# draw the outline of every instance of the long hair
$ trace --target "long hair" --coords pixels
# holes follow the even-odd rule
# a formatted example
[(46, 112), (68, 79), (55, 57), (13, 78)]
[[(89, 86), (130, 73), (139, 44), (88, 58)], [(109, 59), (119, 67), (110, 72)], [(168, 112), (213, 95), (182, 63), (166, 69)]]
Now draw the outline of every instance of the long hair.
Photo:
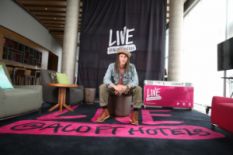
[[(115, 70), (119, 75), (120, 71), (120, 59), (119, 61), (120, 57), (119, 59), (120, 54), (117, 54), (115, 64)], [(128, 72), (129, 70), (130, 58), (128, 57), (127, 61), (124, 67), (125, 71)]]

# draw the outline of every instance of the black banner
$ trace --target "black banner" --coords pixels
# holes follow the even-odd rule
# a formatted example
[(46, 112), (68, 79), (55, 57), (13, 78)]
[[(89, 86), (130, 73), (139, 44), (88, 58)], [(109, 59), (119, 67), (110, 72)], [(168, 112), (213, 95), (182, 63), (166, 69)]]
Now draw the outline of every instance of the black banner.
[(83, 0), (83, 19), (81, 27), (80, 46), (80, 52), (78, 76), (78, 84), (84, 85), (86, 87), (92, 87), (97, 88), (103, 82), (103, 78), (107, 68), (110, 63), (115, 61), (115, 53), (118, 48), (121, 47), (127, 48), (132, 54), (131, 61), (135, 65), (138, 72), (140, 85), (143, 86), (143, 80), (159, 80), (163, 79), (164, 69), (165, 41), (166, 8), (166, 0)]

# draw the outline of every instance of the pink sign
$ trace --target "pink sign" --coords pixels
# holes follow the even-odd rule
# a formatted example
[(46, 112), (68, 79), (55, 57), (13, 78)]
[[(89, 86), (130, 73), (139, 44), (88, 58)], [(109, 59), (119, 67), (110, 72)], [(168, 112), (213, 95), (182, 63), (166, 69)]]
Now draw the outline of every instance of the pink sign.
[(158, 106), (169, 107), (188, 108), (192, 108), (193, 106), (193, 87), (189, 86), (170, 86), (152, 85), (145, 85), (144, 88), (144, 105), (147, 106)]
[[(60, 112), (55, 112), (39, 117), (34, 120), (25, 120), (17, 121), (7, 125), (0, 127), (0, 134), (21, 134), (40, 135), (63, 136), (72, 136), (95, 137), (110, 137), (133, 138), (141, 138), (164, 139), (191, 140), (206, 140), (211, 139), (222, 138), (225, 136), (221, 134), (204, 127), (193, 125), (187, 125), (184, 121), (180, 120), (171, 120), (172, 115), (171, 110), (141, 110), (141, 118), (140, 125), (137, 126), (129, 124), (129, 117), (117, 117), (112, 119), (115, 119), (115, 123), (111, 124), (107, 123), (95, 123), (96, 118), (100, 113), (102, 109), (97, 109), (94, 113), (90, 113), (93, 117), (85, 122), (79, 122), (79, 120), (86, 118), (89, 116), (83, 114), (69, 115), (67, 110)], [(77, 106), (72, 108), (78, 111), (79, 109)], [(153, 119), (158, 117), (163, 118), (162, 120)]]
[(0, 128), (0, 133), (22, 134), (45, 135), (52, 135), (73, 136), (96, 137), (116, 137), (139, 138), (147, 138), (170, 139), (195, 140), (203, 140), (219, 138), (225, 137), (221, 134), (215, 132), (203, 127), (190, 125), (168, 126), (148, 126), (142, 125), (136, 126), (121, 124), (96, 124), (76, 122), (64, 122), (52, 121), (30, 120), (23, 120), (15, 123), (10, 124)]

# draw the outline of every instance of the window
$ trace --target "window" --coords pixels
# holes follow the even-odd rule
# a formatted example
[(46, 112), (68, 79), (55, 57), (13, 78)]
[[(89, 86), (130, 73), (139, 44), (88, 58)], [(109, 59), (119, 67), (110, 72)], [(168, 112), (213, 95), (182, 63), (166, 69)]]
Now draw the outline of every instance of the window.
[(206, 0), (204, 1), (200, 1), (189, 13), (184, 19), (184, 23), (183, 50), (183, 63), (185, 64), (182, 69), (184, 74), (182, 78), (189, 82), (193, 83), (195, 91), (194, 99), (195, 103), (206, 105), (210, 105), (213, 95), (223, 95), (223, 79), (220, 77), (223, 77), (223, 73), (217, 71), (217, 44), (225, 40), (226, 18), (226, 1), (214, 0)]

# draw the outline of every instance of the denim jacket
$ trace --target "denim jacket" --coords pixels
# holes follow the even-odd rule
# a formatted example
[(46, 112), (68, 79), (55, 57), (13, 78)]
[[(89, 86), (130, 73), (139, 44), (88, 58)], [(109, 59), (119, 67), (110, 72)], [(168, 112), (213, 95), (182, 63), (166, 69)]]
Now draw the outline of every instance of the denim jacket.
[[(129, 88), (133, 87), (138, 86), (138, 75), (136, 69), (134, 65), (130, 63), (129, 66), (129, 71), (124, 73), (123, 78), (123, 84), (128, 86)], [(119, 82), (120, 75), (115, 71), (115, 63), (112, 63), (109, 65), (104, 77), (104, 84), (106, 84), (109, 86), (107, 87), (112, 87), (113, 85), (117, 85)]]

